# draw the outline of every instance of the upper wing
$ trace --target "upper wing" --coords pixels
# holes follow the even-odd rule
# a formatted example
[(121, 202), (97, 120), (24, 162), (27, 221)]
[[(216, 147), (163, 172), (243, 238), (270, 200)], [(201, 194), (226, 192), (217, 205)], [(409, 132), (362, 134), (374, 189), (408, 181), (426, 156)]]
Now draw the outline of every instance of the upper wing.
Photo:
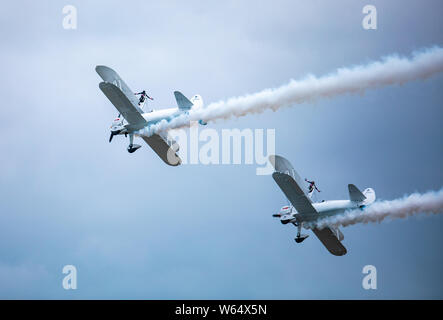
[(298, 212), (297, 216), (297, 220), (304, 221), (310, 221), (318, 219), (318, 213), (312, 205), (310, 200), (303, 191), (293, 178), (289, 175), (284, 173), (278, 172), (274, 172), (272, 176), (283, 192), (288, 199)]
[(123, 92), (120, 88), (113, 84), (108, 82), (101, 82), (99, 85), (100, 88), (105, 95), (113, 104), (116, 108), (128, 122), (132, 126), (136, 126), (141, 128), (147, 125), (147, 121), (143, 117), (141, 113)]
[(142, 115), (143, 111), (138, 105), (138, 100), (134, 93), (114, 70), (105, 66), (97, 66), (96, 71), (104, 81), (99, 84), (100, 89), (113, 104), (116, 108), (128, 122), (132, 130), (142, 129), (147, 123)]
[(118, 87), (128, 99), (137, 110), (141, 113), (144, 113), (138, 105), (138, 98), (135, 96), (133, 91), (129, 87), (114, 70), (106, 66), (96, 66), (96, 71), (103, 80), (105, 82), (111, 83)]
[(328, 250), (332, 254), (337, 256), (341, 256), (347, 254), (347, 250), (340, 241), (343, 239), (343, 235), (341, 233), (338, 229), (334, 230), (329, 227), (326, 227), (322, 229), (313, 228), (312, 230), (322, 243)]
[(304, 221), (310, 221), (318, 218), (318, 214), (312, 205), (310, 200), (302, 188), (302, 180), (288, 160), (283, 157), (277, 155), (273, 155), (268, 158), (275, 169), (275, 171), (272, 176), (285, 195), (298, 212), (297, 219)]
[[(292, 177), (299, 186), (303, 186), (303, 181), (297, 173), (291, 164), (288, 160), (281, 156), (275, 155), (270, 155), (269, 159), (271, 163), (274, 167), (275, 171), (279, 172), (284, 173)], [(302, 192), (306, 194), (306, 193), (307, 192), (303, 191)], [(311, 200), (308, 197), (309, 201)]]
[(157, 134), (153, 134), (153, 135), (149, 137), (145, 136), (142, 136), (143, 139), (157, 154), (166, 164), (173, 166), (177, 166), (181, 164), (181, 159), (176, 153), (177, 150), (172, 149), (170, 145), (167, 142), (162, 136)]

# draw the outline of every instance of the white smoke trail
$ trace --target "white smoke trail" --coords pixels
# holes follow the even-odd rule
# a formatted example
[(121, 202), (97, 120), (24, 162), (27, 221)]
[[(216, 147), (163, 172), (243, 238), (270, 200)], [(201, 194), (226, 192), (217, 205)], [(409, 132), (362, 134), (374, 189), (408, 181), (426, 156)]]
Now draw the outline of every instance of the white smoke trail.
[(301, 80), (292, 80), (287, 84), (277, 88), (267, 89), (253, 94), (231, 98), (227, 100), (209, 104), (206, 108), (202, 108), (190, 111), (169, 121), (163, 120), (144, 129), (141, 133), (148, 135), (161, 131), (188, 126), (190, 122), (202, 120), (207, 122), (234, 117), (239, 117), (254, 113), (260, 113), (268, 109), (276, 110), (280, 108), (302, 103), (309, 102), (322, 98), (328, 98), (346, 94), (361, 93), (368, 89), (403, 83), (414, 80), (426, 78), (443, 71), (443, 47), (434, 47), (414, 52), (411, 58), (401, 57), (393, 55), (384, 58), (379, 61), (364, 65), (355, 66), (350, 68), (341, 68), (330, 74), (320, 77), (309, 75)]
[(438, 191), (433, 191), (422, 194), (415, 193), (400, 199), (376, 202), (363, 210), (358, 209), (346, 212), (341, 215), (333, 216), (320, 220), (314, 224), (319, 228), (323, 228), (327, 226), (332, 226), (336, 227), (341, 226), (347, 226), (359, 223), (377, 223), (381, 222), (385, 219), (400, 219), (419, 214), (434, 214), (443, 213), (443, 188)]

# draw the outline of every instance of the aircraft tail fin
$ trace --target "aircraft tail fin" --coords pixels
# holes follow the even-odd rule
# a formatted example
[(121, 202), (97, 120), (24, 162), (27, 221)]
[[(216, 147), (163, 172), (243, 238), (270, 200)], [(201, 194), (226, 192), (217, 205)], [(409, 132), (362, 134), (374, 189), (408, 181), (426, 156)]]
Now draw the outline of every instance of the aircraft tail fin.
[[(186, 111), (193, 109), (194, 110), (198, 109), (203, 108), (203, 100), (201, 96), (197, 94), (193, 96), (190, 100), (184, 96), (181, 92), (177, 91), (174, 92), (174, 93), (177, 103), (179, 110)], [(198, 122), (202, 125), (206, 125), (207, 123), (205, 120), (201, 119)]]
[(193, 104), (193, 103), (180, 92), (179, 91), (175, 91), (174, 93), (178, 107), (181, 110), (189, 110), (192, 108)]
[(272, 165), (275, 169), (275, 171), (286, 174), (292, 177), (295, 181), (302, 189), (303, 192), (312, 203), (311, 198), (311, 197), (307, 192), (304, 187), (304, 182), (299, 175), (295, 170), (290, 162), (285, 158), (281, 156), (277, 155), (269, 155), (269, 160)]
[(365, 199), (366, 201), (366, 196), (354, 185), (353, 184), (349, 184), (348, 187), (349, 192), (350, 200), (356, 202), (363, 202)]

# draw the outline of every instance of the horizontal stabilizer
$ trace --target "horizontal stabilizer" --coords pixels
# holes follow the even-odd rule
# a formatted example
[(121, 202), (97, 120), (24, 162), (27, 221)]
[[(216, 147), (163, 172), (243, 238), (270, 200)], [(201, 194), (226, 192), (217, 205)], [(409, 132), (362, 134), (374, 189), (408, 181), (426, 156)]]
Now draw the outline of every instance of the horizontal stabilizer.
[(182, 110), (189, 110), (192, 108), (193, 104), (193, 103), (180, 92), (179, 91), (175, 91), (174, 93), (177, 103), (179, 109)]
[(356, 202), (361, 202), (365, 200), (366, 200), (366, 196), (354, 185), (353, 184), (349, 184), (348, 186), (349, 192), (350, 200)]

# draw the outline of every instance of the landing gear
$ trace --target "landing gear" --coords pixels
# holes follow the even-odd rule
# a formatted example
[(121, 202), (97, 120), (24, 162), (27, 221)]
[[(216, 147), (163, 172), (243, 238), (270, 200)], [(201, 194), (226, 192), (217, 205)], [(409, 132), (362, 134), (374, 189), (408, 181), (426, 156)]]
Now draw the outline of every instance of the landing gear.
[(129, 145), (127, 149), (128, 152), (131, 153), (135, 152), (135, 151), (141, 147), (141, 145), (135, 144), (131, 144), (133, 145)]
[(129, 134), (129, 136), (130, 142), (128, 147), (127, 150), (129, 153), (133, 153), (134, 152), (141, 147), (141, 146), (137, 144), (133, 144), (133, 134)]
[(309, 235), (305, 234), (297, 236), (294, 240), (298, 243), (300, 243), (304, 241), (305, 239), (309, 237)]
[(303, 223), (299, 223), (296, 225), (298, 230), (297, 232), (297, 236), (294, 240), (298, 243), (300, 243), (304, 241), (305, 239), (309, 237), (309, 235), (305, 234), (301, 234), (301, 230)]

